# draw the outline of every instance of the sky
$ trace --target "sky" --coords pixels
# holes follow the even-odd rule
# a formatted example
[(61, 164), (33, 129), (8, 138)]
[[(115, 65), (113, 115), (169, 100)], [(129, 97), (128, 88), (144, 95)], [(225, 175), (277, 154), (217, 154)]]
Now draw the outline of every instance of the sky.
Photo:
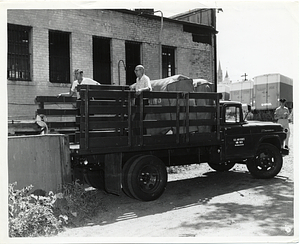
[(229, 77), (234, 81), (244, 79), (240, 76), (246, 73), (252, 78), (258, 75), (273, 73), (279, 73), (291, 78), (298, 83), (299, 77), (299, 10), (298, 3), (286, 2), (268, 2), (257, 4), (258, 2), (225, 4), (222, 6), (223, 12), (217, 13), (217, 30), (219, 31), (217, 44), (218, 61), (220, 61), (223, 72), (227, 69)]
[(230, 80), (234, 82), (243, 80), (242, 75), (247, 74), (247, 78), (251, 79), (256, 76), (273, 73), (279, 73), (293, 79), (294, 83), (298, 83), (299, 79), (299, 1), (213, 1), (213, 3), (198, 1), (175, 1), (177, 4), (171, 7), (162, 4), (159, 8), (164, 14), (167, 17), (196, 8), (200, 8), (204, 6), (221, 8), (216, 18), (217, 24), (217, 56), (218, 68), (220, 63), (224, 76), (227, 70)]

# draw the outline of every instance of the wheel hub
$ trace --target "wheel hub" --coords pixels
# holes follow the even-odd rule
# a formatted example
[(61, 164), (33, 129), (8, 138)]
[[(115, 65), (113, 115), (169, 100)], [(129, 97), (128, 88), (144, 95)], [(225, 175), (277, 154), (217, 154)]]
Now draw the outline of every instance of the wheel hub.
[(263, 153), (262, 153), (257, 157), (258, 163), (258, 167), (261, 169), (265, 170), (269, 170), (273, 166), (274, 162), (274, 158), (270, 155)]
[(140, 173), (139, 178), (140, 186), (145, 190), (150, 190), (154, 188), (157, 182), (158, 178), (158, 173), (156, 172), (151, 172), (145, 170)]

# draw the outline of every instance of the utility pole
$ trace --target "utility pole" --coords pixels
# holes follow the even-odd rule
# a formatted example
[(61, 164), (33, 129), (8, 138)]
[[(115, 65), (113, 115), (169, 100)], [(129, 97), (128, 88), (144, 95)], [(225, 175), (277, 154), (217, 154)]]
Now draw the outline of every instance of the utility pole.
[(248, 76), (246, 73), (240, 77), (245, 77), (244, 80), (245, 82), (247, 80), (247, 76)]

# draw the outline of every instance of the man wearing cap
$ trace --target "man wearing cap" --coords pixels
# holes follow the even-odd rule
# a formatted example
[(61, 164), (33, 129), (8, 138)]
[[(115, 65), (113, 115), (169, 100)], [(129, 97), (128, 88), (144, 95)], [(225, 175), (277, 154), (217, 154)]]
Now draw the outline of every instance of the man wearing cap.
[(286, 99), (282, 98), (278, 101), (280, 102), (280, 106), (277, 108), (276, 109), (274, 115), (275, 120), (277, 120), (277, 123), (281, 124), (283, 126), (284, 130), (285, 133), (286, 131), (287, 136), (285, 142), (285, 148), (288, 148), (290, 132), (289, 125), (289, 119), (288, 121), (289, 115), (289, 110), (288, 108), (284, 106), (286, 101)]
[(134, 70), (137, 77), (136, 79), (136, 83), (132, 84), (130, 87), (131, 90), (135, 90), (137, 95), (139, 95), (144, 91), (151, 91), (152, 89), (150, 81), (150, 78), (146, 75), (144, 74), (145, 70), (143, 66), (141, 65), (137, 65)]
[(58, 95), (58, 97), (63, 96), (67, 97), (71, 97), (76, 93), (77, 98), (79, 99), (80, 97), (79, 92), (77, 92), (77, 86), (80, 85), (99, 85), (101, 84), (92, 79), (83, 77), (83, 71), (80, 69), (75, 69), (74, 72), (74, 78), (75, 78), (74, 82), (73, 82), (69, 92), (67, 93), (62, 93)]

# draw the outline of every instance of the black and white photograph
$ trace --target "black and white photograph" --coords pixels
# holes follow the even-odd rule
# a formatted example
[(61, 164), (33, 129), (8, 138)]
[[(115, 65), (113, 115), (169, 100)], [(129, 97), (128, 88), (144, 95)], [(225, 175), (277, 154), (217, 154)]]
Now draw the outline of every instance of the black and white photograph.
[(6, 83), (1, 90), (2, 103), (1, 148), (2, 153), (0, 243), (299, 243), (299, 114), (293, 110), (299, 111), (299, 1), (169, 1), (142, 0), (122, 1), (75, 1), (22, 0), (24, 1), (0, 1), (1, 23), (1, 73)]

